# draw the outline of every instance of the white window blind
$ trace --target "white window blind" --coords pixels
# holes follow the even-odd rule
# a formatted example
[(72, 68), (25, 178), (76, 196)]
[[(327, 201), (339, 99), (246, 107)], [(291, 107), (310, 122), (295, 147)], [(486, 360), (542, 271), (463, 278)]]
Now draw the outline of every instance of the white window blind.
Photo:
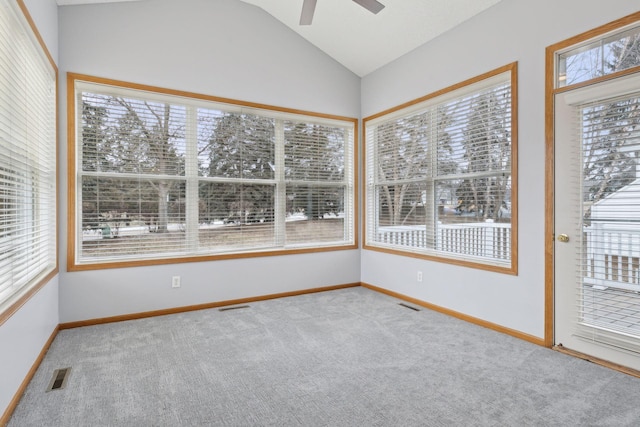
[(366, 132), (367, 219), (366, 244), (372, 247), (393, 249), (437, 257), (510, 268), (512, 244), (511, 232), (512, 220), (512, 154), (513, 150), (512, 119), (511, 74), (506, 72), (463, 88), (365, 122)]
[(580, 337), (640, 353), (638, 342), (640, 335), (639, 293), (640, 289), (640, 116), (640, 92), (604, 101), (599, 101), (575, 107), (579, 127), (576, 133), (582, 137), (582, 192), (575, 192), (582, 195), (582, 241), (577, 276), (582, 278), (578, 283), (578, 295), (582, 295), (577, 312), (576, 333)]
[(354, 244), (354, 195), (353, 152), (355, 125), (351, 120), (327, 119), (264, 109), (254, 109), (163, 94), (77, 81), (77, 190), (76, 263), (81, 264), (101, 264), (119, 261), (185, 257), (312, 248), (331, 248)]
[(22, 12), (14, 1), (0, 0), (0, 108), (0, 308), (8, 305), (56, 268), (56, 92), (55, 87), (56, 73)]

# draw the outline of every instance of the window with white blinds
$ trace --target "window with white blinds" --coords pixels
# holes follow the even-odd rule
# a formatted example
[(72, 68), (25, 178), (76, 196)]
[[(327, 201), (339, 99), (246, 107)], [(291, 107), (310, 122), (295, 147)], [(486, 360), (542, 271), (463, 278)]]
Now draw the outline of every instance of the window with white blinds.
[(56, 71), (19, 6), (15, 1), (0, 0), (0, 116), (0, 312), (55, 270), (56, 266)]
[(355, 246), (354, 193), (355, 189), (354, 160), (355, 119), (285, 112), (280, 109), (251, 108), (154, 88), (145, 91), (114, 84), (98, 84), (85, 77), (73, 80), (76, 91), (76, 138), (75, 142), (76, 180), (70, 189), (75, 195), (75, 262), (77, 266), (101, 266), (149, 260), (173, 261), (186, 258), (242, 254), (268, 254), (291, 250), (337, 249)]
[(582, 205), (583, 231), (578, 276), (583, 278), (579, 285), (578, 295), (582, 295), (578, 310), (576, 334), (588, 339), (639, 352), (640, 320), (639, 306), (640, 276), (640, 115), (640, 93), (636, 93), (576, 106), (577, 121), (580, 125), (576, 133), (581, 136), (582, 178)]
[(365, 121), (367, 190), (366, 195), (366, 248), (399, 251), (441, 260), (478, 266), (508, 272), (514, 272), (516, 201), (514, 189), (516, 143), (514, 101), (516, 64), (512, 64), (461, 85), (438, 96), (429, 96)]

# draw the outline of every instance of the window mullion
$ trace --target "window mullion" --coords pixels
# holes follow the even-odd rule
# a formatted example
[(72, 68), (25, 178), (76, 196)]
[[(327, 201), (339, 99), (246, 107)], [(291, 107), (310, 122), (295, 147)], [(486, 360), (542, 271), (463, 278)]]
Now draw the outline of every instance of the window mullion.
[(198, 237), (199, 233), (199, 187), (198, 174), (197, 141), (197, 109), (191, 106), (186, 109), (186, 132), (185, 136), (186, 142), (185, 165), (185, 176), (186, 180), (185, 199), (186, 243), (188, 251), (194, 252), (198, 250), (199, 241)]
[(284, 127), (284, 121), (278, 118), (275, 122), (275, 179), (276, 183), (275, 190), (274, 215), (275, 235), (275, 246), (284, 246), (285, 244), (286, 196), (285, 169)]
[(433, 248), (435, 247), (437, 231), (436, 228), (437, 224), (435, 220), (436, 201), (435, 198), (435, 182), (438, 172), (438, 108), (431, 108), (427, 114), (428, 120), (428, 136), (427, 151), (428, 155), (427, 162), (429, 166), (425, 184), (426, 193), (425, 198), (425, 219), (427, 238), (427, 247)]
[[(81, 91), (76, 91), (75, 112), (75, 142), (74, 140), (75, 150), (74, 165), (68, 165), (69, 168), (73, 167), (76, 172), (75, 187), (74, 193), (76, 198), (76, 206), (83, 206), (83, 190), (82, 186), (84, 178), (83, 159), (86, 154), (82, 151), (83, 125), (82, 115), (83, 101), (83, 95)], [(75, 231), (74, 235), (76, 248), (82, 248), (83, 240), (83, 221), (81, 208), (74, 211), (75, 217)], [(83, 252), (79, 249), (74, 251), (74, 261), (78, 262)]]

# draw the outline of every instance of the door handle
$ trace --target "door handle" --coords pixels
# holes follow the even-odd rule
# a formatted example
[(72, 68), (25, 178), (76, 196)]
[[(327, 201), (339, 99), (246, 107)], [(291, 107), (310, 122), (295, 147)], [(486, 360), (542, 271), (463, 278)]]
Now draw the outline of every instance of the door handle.
[(569, 242), (570, 239), (568, 235), (563, 233), (563, 234), (558, 235), (557, 240), (564, 243)]

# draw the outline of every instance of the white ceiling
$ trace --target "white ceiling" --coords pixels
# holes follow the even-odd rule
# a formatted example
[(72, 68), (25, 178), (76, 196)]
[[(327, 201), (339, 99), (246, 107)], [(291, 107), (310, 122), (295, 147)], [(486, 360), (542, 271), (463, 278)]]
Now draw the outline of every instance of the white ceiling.
[[(380, 0), (386, 7), (375, 16), (351, 0), (318, 0), (312, 26), (300, 26), (299, 21), (303, 0), (238, 0), (261, 8), (286, 25), (357, 75), (364, 76), (407, 53), (502, 0)], [(70, 5), (141, 0), (57, 0), (59, 6)]]

